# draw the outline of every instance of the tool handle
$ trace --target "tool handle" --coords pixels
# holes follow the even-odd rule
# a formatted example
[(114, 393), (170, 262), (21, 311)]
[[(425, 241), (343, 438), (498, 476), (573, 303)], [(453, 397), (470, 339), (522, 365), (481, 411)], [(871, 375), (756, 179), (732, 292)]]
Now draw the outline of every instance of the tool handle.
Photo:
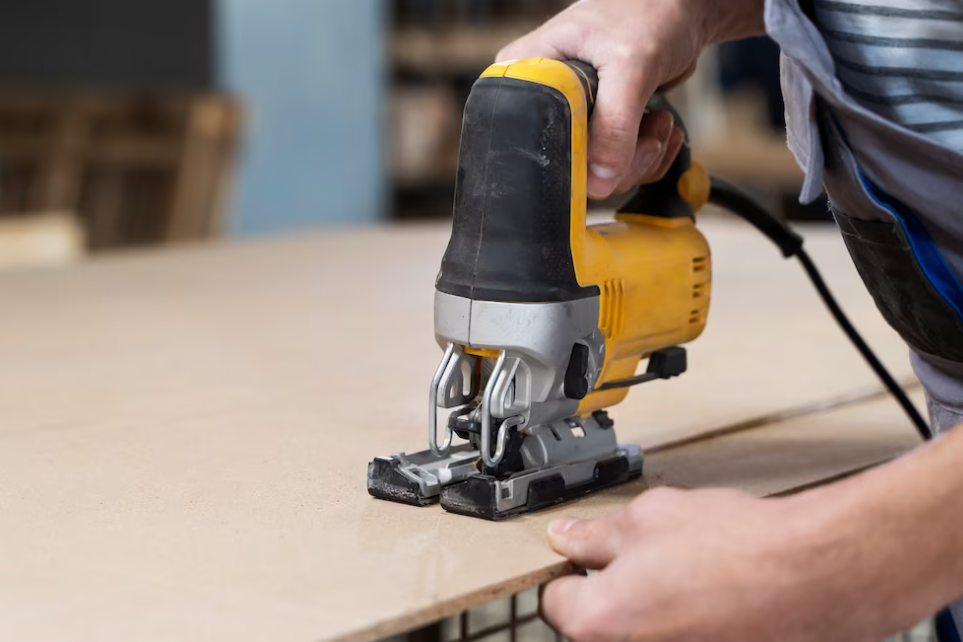
[(586, 98), (588, 113), (588, 117), (591, 118), (598, 91), (599, 82), (597, 70), (591, 64), (578, 60), (568, 60), (564, 62), (575, 71), (581, 81)]
[[(583, 285), (577, 274), (592, 271), (586, 251), (585, 202), (588, 126), (598, 87), (598, 73), (584, 62), (530, 59), (492, 65), (475, 83), (465, 107), (453, 206), (453, 230), (435, 286), (440, 293), (473, 300), (534, 303), (563, 302), (598, 296), (598, 284)], [(695, 207), (679, 193), (690, 170), (690, 155), (685, 147), (664, 179), (654, 185), (645, 186), (619, 211), (623, 214), (646, 214), (652, 217), (692, 217)], [(659, 94), (650, 103), (651, 108), (672, 108)], [(706, 199), (708, 195), (708, 180), (704, 181)]]
[[(688, 194), (681, 194), (679, 189), (685, 185), (683, 178), (692, 168), (692, 158), (687, 131), (682, 116), (660, 90), (652, 95), (647, 104), (646, 111), (667, 111), (673, 116), (675, 128), (681, 130), (684, 136), (684, 141), (674, 161), (662, 179), (655, 183), (639, 186), (618, 209), (618, 214), (642, 214), (665, 218), (694, 217), (694, 212), (704, 202), (704, 198), (694, 199)], [(577, 60), (569, 60), (565, 63), (573, 68), (582, 80), (588, 106), (588, 117), (591, 118), (599, 83), (597, 70), (590, 64)], [(700, 186), (708, 197), (708, 177), (698, 176), (704, 184)], [(696, 171), (701, 173), (701, 166)]]
[(473, 300), (538, 303), (571, 301), (598, 295), (598, 286), (583, 286), (578, 282), (572, 248), (573, 235), (584, 229), (587, 110), (594, 97), (598, 79), (592, 67), (546, 59), (531, 59), (493, 65), (474, 83), (464, 111), (453, 207), (453, 230), (435, 286), (440, 293)]
[(672, 164), (663, 177), (657, 182), (639, 186), (633, 195), (617, 210), (619, 214), (640, 214), (665, 218), (694, 217), (695, 211), (703, 205), (708, 196), (709, 182), (704, 170), (699, 164), (693, 164), (687, 129), (682, 117), (661, 92), (656, 92), (650, 99), (647, 106), (647, 111), (666, 111), (672, 114), (675, 128), (682, 131), (684, 138), (683, 143)]

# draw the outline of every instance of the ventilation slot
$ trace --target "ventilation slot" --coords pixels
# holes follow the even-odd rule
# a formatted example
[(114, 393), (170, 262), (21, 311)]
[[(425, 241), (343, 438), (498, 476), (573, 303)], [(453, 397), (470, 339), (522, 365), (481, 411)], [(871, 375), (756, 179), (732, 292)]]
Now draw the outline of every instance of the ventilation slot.
[(600, 300), (600, 317), (599, 326), (606, 338), (612, 338), (622, 331), (624, 324), (624, 282), (620, 279), (607, 280), (603, 285)]
[(706, 297), (707, 289), (707, 283), (699, 283), (692, 286), (692, 299), (702, 299)]
[(693, 272), (705, 272), (708, 268), (708, 257), (697, 257), (693, 259)]
[(703, 320), (703, 310), (691, 310), (689, 321), (690, 325), (695, 325), (701, 323)]

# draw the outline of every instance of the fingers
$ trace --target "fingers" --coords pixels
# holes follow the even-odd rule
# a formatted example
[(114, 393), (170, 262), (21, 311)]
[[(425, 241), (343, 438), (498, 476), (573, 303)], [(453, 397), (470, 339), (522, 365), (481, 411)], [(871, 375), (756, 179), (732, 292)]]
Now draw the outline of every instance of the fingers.
[(660, 111), (646, 112), (641, 121), (638, 140), (636, 146), (635, 154), (629, 169), (617, 185), (615, 192), (622, 193), (637, 185), (652, 182), (649, 178), (662, 163), (667, 154), (673, 130), (674, 120), (670, 111)]
[(593, 520), (564, 519), (552, 522), (549, 526), (548, 533), (549, 541), (555, 551), (566, 557), (577, 565), (589, 569), (601, 569), (607, 566), (621, 550), (624, 539), (624, 517), (621, 511), (605, 517)]
[[(639, 71), (639, 67), (621, 68), (617, 65), (599, 67), (599, 89), (590, 125), (588, 190), (589, 196), (599, 199), (607, 197), (613, 193), (631, 169), (639, 141), (639, 131), (646, 102), (656, 87), (648, 87), (648, 81)], [(661, 151), (652, 143), (647, 143), (650, 147), (645, 151), (653, 156), (647, 159), (652, 163)]]
[(652, 183), (661, 180), (666, 174), (678, 155), (685, 141), (685, 135), (680, 129), (674, 129), (671, 134), (667, 146), (660, 164), (646, 174), (642, 179), (642, 183)]
[(540, 596), (540, 615), (547, 624), (566, 639), (576, 642), (589, 642), (593, 640), (615, 640), (623, 638), (626, 628), (618, 604), (623, 595), (613, 593), (613, 586), (606, 580), (604, 572), (587, 576), (567, 576), (551, 582), (544, 587)]
[(546, 585), (540, 592), (539, 607), (541, 617), (551, 628), (558, 632), (568, 631), (571, 627), (569, 615), (576, 611), (575, 607), (581, 602), (581, 596), (589, 578), (584, 576), (570, 575), (555, 580)]
[(632, 183), (648, 169), (659, 164), (666, 149), (672, 123), (665, 126), (664, 121), (656, 120), (653, 125), (663, 123), (661, 140), (654, 132), (645, 131), (645, 135), (640, 141), (640, 126), (648, 99), (665, 76), (658, 47), (643, 48), (611, 37), (600, 41), (591, 36), (600, 29), (597, 22), (607, 17), (604, 13), (586, 10), (586, 5), (575, 4), (532, 33), (512, 43), (500, 51), (495, 60), (502, 61), (524, 58), (582, 59), (598, 70), (599, 85), (590, 125), (588, 154), (589, 164), (587, 190), (590, 198), (605, 199), (624, 183)]

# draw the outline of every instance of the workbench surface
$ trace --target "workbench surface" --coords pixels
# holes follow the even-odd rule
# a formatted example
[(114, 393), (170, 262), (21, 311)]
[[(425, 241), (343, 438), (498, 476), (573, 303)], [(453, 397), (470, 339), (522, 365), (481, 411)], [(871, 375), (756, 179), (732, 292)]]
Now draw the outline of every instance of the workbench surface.
[[(365, 490), (366, 463), (375, 455), (426, 448), (426, 391), (441, 352), (432, 338), (433, 281), (449, 232), (441, 226), (410, 226), (323, 234), (250, 243), (117, 255), (70, 269), (0, 275), (0, 640), (205, 641), (373, 641), (543, 581), (568, 569), (544, 542), (547, 520), (563, 514), (596, 515), (616, 508), (644, 488), (642, 481), (548, 511), (498, 524), (370, 499)], [(611, 412), (621, 439), (648, 447), (647, 483), (690, 487), (722, 484), (762, 495), (791, 490), (887, 459), (917, 443), (911, 427), (880, 387), (828, 315), (798, 267), (744, 225), (707, 215), (702, 226), (713, 247), (715, 278), (708, 330), (689, 349), (689, 372), (676, 379), (642, 385)], [(864, 290), (836, 233), (828, 227), (807, 231), (808, 247), (844, 306), (898, 379), (911, 378), (905, 347), (884, 323)], [(717, 430), (729, 436), (698, 438)]]

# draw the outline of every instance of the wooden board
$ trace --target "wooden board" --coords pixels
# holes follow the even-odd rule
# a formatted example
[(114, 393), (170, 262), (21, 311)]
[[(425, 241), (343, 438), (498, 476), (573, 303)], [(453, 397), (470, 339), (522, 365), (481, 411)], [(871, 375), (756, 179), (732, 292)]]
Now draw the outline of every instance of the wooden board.
[[(920, 439), (893, 398), (882, 394), (869, 400), (845, 404), (836, 408), (685, 445), (660, 449), (650, 455), (647, 463), (646, 480), (650, 486), (665, 485), (681, 488), (725, 487), (736, 488), (761, 496), (791, 492), (883, 462), (918, 445)], [(922, 389), (917, 385), (911, 392), (911, 399), (921, 408), (925, 407)]]
[[(625, 502), (639, 487), (628, 487), (563, 508), (498, 524), (372, 500), (364, 492), (365, 465), (373, 455), (424, 448), (426, 386), (440, 353), (431, 336), (432, 284), (448, 231), (435, 226), (376, 229), (206, 249), (192, 248), (90, 261), (73, 270), (0, 276), (0, 409), (0, 638), (30, 642), (75, 637), (87, 640), (373, 640), (543, 581), (565, 569), (544, 542), (545, 523), (558, 513), (599, 514)], [(873, 392), (878, 385), (828, 317), (797, 268), (742, 226), (706, 217), (704, 227), (715, 251), (716, 278), (710, 328), (691, 348), (689, 374), (640, 388), (613, 412), (621, 438), (651, 447), (793, 408), (816, 409), (838, 398)], [(767, 494), (885, 459), (911, 444), (904, 419), (888, 406), (865, 415), (856, 405), (836, 420), (800, 419), (792, 439), (765, 439), (763, 452), (807, 453), (789, 476), (782, 460), (752, 456), (759, 448), (696, 445), (650, 457), (652, 479), (688, 486), (719, 482)], [(905, 349), (879, 318), (833, 231), (811, 235), (811, 251), (864, 334), (901, 378), (909, 375)], [(863, 441), (842, 449), (822, 448), (831, 435), (849, 428), (865, 430)]]

